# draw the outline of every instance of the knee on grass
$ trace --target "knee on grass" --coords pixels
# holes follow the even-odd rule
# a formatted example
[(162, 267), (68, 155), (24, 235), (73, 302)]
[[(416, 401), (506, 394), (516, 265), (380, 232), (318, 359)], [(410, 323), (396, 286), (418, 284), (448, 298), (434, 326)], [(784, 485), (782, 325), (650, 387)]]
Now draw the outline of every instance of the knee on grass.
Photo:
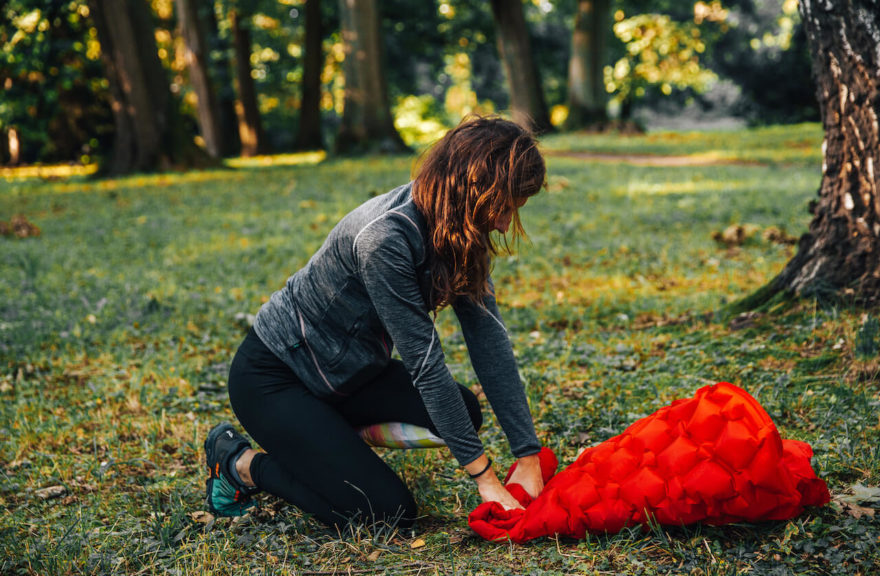
[(337, 528), (345, 526), (366, 526), (372, 529), (386, 528), (391, 529), (406, 529), (412, 526), (417, 515), (417, 506), (411, 493), (404, 486), (400, 490), (386, 491), (382, 494), (369, 497), (365, 503), (362, 495), (357, 506), (347, 511), (340, 517), (340, 521), (334, 523)]

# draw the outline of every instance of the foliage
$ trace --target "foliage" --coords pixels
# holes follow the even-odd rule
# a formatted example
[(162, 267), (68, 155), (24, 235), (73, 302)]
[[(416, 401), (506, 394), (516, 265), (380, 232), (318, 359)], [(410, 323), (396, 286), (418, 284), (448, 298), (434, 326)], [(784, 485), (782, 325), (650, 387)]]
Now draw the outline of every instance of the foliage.
[[(300, 107), (305, 35), (304, 0), (261, 0), (255, 1), (223, 0), (215, 3), (218, 14), (219, 40), (226, 46), (232, 47), (231, 26), (227, 9), (237, 5), (250, 29), (252, 43), (250, 61), (263, 128), (272, 150), (289, 150), (294, 147), (296, 136), (296, 118)], [(335, 3), (324, 1), (322, 5), (322, 23), (335, 15)], [(331, 66), (335, 63), (332, 38), (326, 36), (325, 52), (328, 56), (326, 65)], [(333, 100), (331, 96), (322, 104), (325, 110), (333, 110)], [(339, 72), (331, 67), (330, 78)], [(232, 62), (231, 54), (226, 61)]]
[[(817, 118), (805, 41), (793, 0), (699, 0), (695, 2), (616, 0), (611, 5), (618, 15), (605, 79), (607, 86), (625, 106), (655, 107), (665, 101), (707, 100), (699, 94), (716, 74), (739, 87), (742, 97), (734, 111), (757, 122), (763, 119), (794, 121)], [(95, 30), (89, 22), (86, 0), (10, 0), (3, 5), (0, 23), (0, 77), (5, 97), (0, 104), (0, 133), (14, 126), (18, 132), (25, 162), (70, 161), (88, 163), (105, 154), (112, 139), (112, 119)], [(424, 122), (453, 126), (467, 111), (505, 111), (509, 106), (509, 96), (495, 41), (494, 23), (489, 5), (459, 0), (414, 3), (403, 0), (381, 1), (382, 29), (391, 103), (403, 103), (401, 123), (412, 125), (413, 103), (423, 102)], [(212, 36), (211, 59), (216, 78), (231, 78), (231, 70), (219, 75), (218, 67), (231, 63), (230, 7), (249, 10), (252, 35), (251, 63), (266, 136), (276, 150), (289, 150), (294, 144), (300, 107), (304, 41), (304, 0), (212, 0), (218, 33)], [(565, 116), (569, 51), (576, 3), (572, 0), (530, 0), (524, 4), (535, 60), (541, 73), (545, 99), (558, 118)], [(181, 96), (187, 134), (196, 135), (195, 108), (197, 102), (189, 84), (173, 0), (142, 0), (151, 3), (155, 17), (158, 52), (169, 74), (172, 91)], [(342, 72), (343, 49), (336, 1), (323, 1), (322, 10), (324, 64), (321, 101), (326, 142), (331, 142), (342, 112), (344, 83)], [(228, 94), (234, 89), (229, 81), (219, 88)]]
[(410, 95), (401, 99), (394, 110), (395, 126), (406, 144), (410, 146), (426, 146), (440, 139), (447, 131), (447, 125), (441, 120), (446, 116), (439, 108), (435, 99), (429, 95), (419, 97)]
[(39, 2), (24, 0), (9, 0), (0, 7), (0, 87), (4, 91), (0, 103), (0, 135), (12, 127), (18, 132), (22, 154), (21, 162), (52, 161), (73, 161), (89, 163), (93, 154), (106, 144), (110, 114), (107, 98), (107, 83), (104, 78), (96, 36), (88, 23), (88, 8), (84, 0), (50, 0)]
[(708, 65), (720, 74), (730, 79), (741, 89), (743, 97), (738, 101), (736, 112), (748, 118), (754, 123), (798, 122), (819, 120), (819, 114), (812, 77), (809, 51), (803, 26), (798, 13), (796, 0), (750, 0), (731, 2), (732, 6), (725, 28), (712, 34), (713, 47), (708, 54)]
[[(745, 387), (765, 406), (785, 437), (811, 442), (818, 474), (829, 482), (836, 501), (788, 522), (730, 526), (632, 530), (578, 542), (547, 539), (520, 546), (480, 541), (466, 528), (466, 513), (479, 502), (474, 487), (445, 451), (382, 452), (414, 491), (423, 516), (414, 532), (358, 530), (342, 539), (273, 497), (260, 496), (261, 511), (243, 520), (211, 519), (203, 514), (202, 441), (212, 423), (232, 419), (224, 386), (230, 360), (260, 303), (316, 250), (336, 220), (361, 201), (407, 180), (412, 158), (325, 160), (319, 154), (238, 160), (234, 169), (102, 180), (16, 178), (8, 171), (0, 182), (0, 214), (20, 214), (42, 230), (38, 237), (0, 237), (0, 504), (0, 571), (4, 574), (205, 573), (230, 574), (376, 573), (503, 574), (866, 574), (880, 571), (879, 524), (864, 494), (880, 483), (880, 432), (877, 427), (877, 359), (857, 356), (861, 315), (845, 308), (819, 308), (806, 301), (729, 324), (717, 320), (712, 311), (767, 282), (790, 257), (793, 247), (756, 236), (738, 247), (713, 243), (711, 234), (733, 223), (803, 232), (819, 175), (821, 130), (814, 126), (769, 131), (634, 138), (629, 147), (682, 155), (723, 140), (734, 158), (748, 158), (756, 142), (772, 137), (777, 142), (807, 141), (800, 161), (674, 167), (638, 166), (616, 161), (549, 156), (549, 188), (526, 205), (521, 216), (531, 239), (495, 265), (496, 284), (541, 439), (569, 463), (580, 447), (606, 439), (639, 417), (705, 384), (724, 379)], [(455, 317), (444, 311), (437, 321), (452, 374), (479, 391)], [(501, 469), (512, 461), (503, 434), (488, 410), (482, 438)], [(576, 139), (562, 134), (544, 143), (551, 152)], [(613, 137), (605, 150), (627, 150), (627, 138)], [(60, 485), (57, 498), (39, 490)]]
[(634, 99), (644, 97), (649, 87), (657, 86), (664, 95), (672, 95), (673, 89), (682, 90), (690, 88), (699, 92), (705, 91), (717, 78), (715, 74), (700, 65), (699, 56), (707, 49), (700, 37), (699, 27), (691, 23), (682, 24), (673, 21), (668, 15), (644, 14), (624, 19), (623, 12), (618, 12), (619, 21), (613, 25), (614, 34), (626, 45), (626, 56), (617, 61), (613, 66), (605, 68), (606, 89), (615, 95), (613, 99), (622, 108), (624, 117), (628, 117)]

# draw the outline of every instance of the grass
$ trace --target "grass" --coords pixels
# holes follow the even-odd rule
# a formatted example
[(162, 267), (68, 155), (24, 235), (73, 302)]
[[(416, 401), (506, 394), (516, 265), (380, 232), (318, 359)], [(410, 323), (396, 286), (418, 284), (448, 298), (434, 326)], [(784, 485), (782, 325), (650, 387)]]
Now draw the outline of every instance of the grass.
[[(262, 496), (260, 511), (239, 521), (204, 517), (201, 443), (212, 423), (233, 418), (225, 395), (225, 371), (253, 313), (316, 250), (335, 221), (357, 204), (408, 179), (411, 157), (348, 160), (285, 156), (277, 164), (266, 158), (221, 170), (94, 181), (79, 177), (47, 181), (22, 176), (0, 180), (0, 221), (20, 213), (42, 230), (38, 238), (0, 238), (0, 573), (7, 574), (582, 574), (872, 574), (880, 570), (880, 527), (869, 502), (853, 496), (853, 485), (880, 485), (877, 345), (860, 311), (801, 301), (732, 325), (720, 321), (713, 312), (766, 283), (792, 255), (792, 247), (765, 241), (760, 232), (775, 226), (797, 236), (810, 222), (806, 207), (819, 186), (821, 130), (814, 125), (720, 134), (674, 134), (634, 137), (553, 136), (545, 144), (546, 149), (597, 149), (676, 155), (707, 151), (712, 141), (733, 158), (765, 157), (760, 163), (689, 167), (648, 167), (551, 156), (549, 190), (529, 202), (522, 215), (531, 240), (495, 266), (496, 283), (541, 438), (567, 464), (581, 447), (610, 438), (636, 419), (705, 384), (724, 379), (745, 387), (765, 406), (785, 437), (809, 441), (815, 449), (815, 467), (836, 495), (833, 503), (787, 522), (717, 527), (660, 528), (592, 536), (584, 542), (544, 539), (521, 546), (484, 542), (469, 531), (465, 516), (479, 501), (473, 486), (445, 451), (382, 452), (413, 488), (423, 517), (413, 532), (361, 530), (342, 539), (277, 499)], [(452, 313), (443, 312), (439, 324), (452, 373), (463, 383), (477, 385)], [(512, 462), (503, 435), (489, 412), (482, 438), (502, 468)], [(753, 233), (741, 246), (724, 247), (711, 237), (731, 224), (749, 225)], [(777, 162), (777, 142), (806, 142)], [(42, 500), (39, 490), (63, 485), (62, 496)]]
[(659, 131), (637, 136), (616, 134), (574, 133), (557, 135), (549, 138), (546, 147), (548, 151), (583, 152), (606, 154), (660, 156), (689, 156), (696, 160), (777, 165), (821, 165), (822, 128), (817, 123), (782, 126), (770, 126), (738, 131), (695, 131), (689, 132)]

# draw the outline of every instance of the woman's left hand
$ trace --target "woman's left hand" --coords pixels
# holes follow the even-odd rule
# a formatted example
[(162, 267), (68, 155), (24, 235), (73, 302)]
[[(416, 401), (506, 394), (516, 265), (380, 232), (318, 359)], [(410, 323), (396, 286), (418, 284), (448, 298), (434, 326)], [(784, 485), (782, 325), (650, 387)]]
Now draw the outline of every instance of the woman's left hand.
[(515, 469), (506, 484), (520, 484), (523, 488), (532, 498), (536, 498), (540, 494), (544, 487), (544, 483), (541, 470), (540, 461), (537, 454), (526, 456), (518, 459)]

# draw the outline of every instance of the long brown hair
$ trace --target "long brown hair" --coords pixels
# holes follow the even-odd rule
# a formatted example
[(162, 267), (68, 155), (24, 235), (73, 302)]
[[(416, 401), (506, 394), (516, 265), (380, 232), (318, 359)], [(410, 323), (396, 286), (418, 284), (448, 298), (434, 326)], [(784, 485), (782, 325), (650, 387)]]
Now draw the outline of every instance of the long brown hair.
[[(470, 117), (450, 131), (424, 154), (414, 171), (413, 200), (427, 220), (432, 250), (430, 265), (433, 281), (433, 307), (438, 308), (451, 304), (458, 296), (465, 296), (481, 306), (484, 297), (490, 293), (489, 281), (490, 260), (500, 249), (490, 234), (496, 220), (511, 211), (512, 238), (516, 239), (524, 235), (517, 208), (527, 198), (539, 192), (545, 184), (545, 164), (534, 137), (528, 130), (510, 121), (497, 117)], [(506, 236), (502, 246), (509, 251)]]

